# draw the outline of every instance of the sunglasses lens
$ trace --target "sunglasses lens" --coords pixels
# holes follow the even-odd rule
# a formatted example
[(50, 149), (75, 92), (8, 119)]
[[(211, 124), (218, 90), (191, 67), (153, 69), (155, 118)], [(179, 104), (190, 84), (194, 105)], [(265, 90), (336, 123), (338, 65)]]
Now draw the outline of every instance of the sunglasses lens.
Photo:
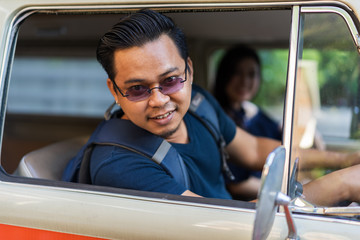
[(144, 86), (138, 85), (136, 86), (131, 88), (126, 91), (128, 92), (126, 92), (128, 100), (133, 101), (140, 101), (145, 99), (149, 97), (150, 96), (149, 91), (148, 93), (149, 88)]
[(170, 94), (174, 93), (178, 91), (182, 88), (184, 84), (184, 80), (182, 78), (178, 78), (174, 77), (175, 78), (169, 78), (162, 82), (160, 85), (162, 89), (161, 93), (162, 92), (164, 94)]

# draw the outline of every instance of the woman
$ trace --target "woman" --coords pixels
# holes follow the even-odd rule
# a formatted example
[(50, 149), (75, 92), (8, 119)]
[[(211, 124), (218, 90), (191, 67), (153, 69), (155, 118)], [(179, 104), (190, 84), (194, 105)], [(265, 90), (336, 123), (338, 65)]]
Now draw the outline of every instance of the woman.
[[(259, 107), (249, 101), (255, 97), (259, 89), (261, 82), (261, 65), (260, 58), (254, 50), (244, 45), (239, 45), (230, 49), (226, 52), (219, 65), (217, 73), (214, 91), (214, 95), (217, 99), (222, 107), (235, 122), (240, 127), (244, 129), (253, 135), (267, 137), (280, 140), (282, 135), (280, 126), (263, 112)], [(261, 172), (254, 172), (230, 164), (231, 169), (235, 176), (236, 180), (228, 183), (228, 189), (235, 199), (248, 200), (255, 199), (260, 185)]]

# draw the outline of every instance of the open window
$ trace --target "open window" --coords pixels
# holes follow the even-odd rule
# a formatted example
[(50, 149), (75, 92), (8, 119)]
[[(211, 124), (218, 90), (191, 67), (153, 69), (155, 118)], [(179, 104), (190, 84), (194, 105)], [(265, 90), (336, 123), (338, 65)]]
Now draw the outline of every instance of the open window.
[[(113, 100), (106, 86), (106, 74), (96, 60), (95, 51), (99, 37), (120, 18), (126, 13), (119, 10), (108, 12), (104, 11), (70, 10), (52, 10), (34, 12), (24, 19), (19, 26), (9, 84), (1, 158), (1, 164), (6, 173), (34, 178), (57, 180), (46, 175), (37, 175), (27, 171), (16, 171), (21, 161), (30, 159), (43, 167), (45, 163), (36, 161), (42, 156), (45, 162), (49, 156), (45, 153), (50, 151), (58, 155), (64, 151), (62, 147), (73, 146), (67, 152), (66, 161), (79, 149), (103, 117), (104, 112)], [(258, 97), (258, 102), (268, 108), (277, 120), (281, 123), (285, 88), (291, 13), (290, 8), (266, 9), (244, 9), (240, 8), (230, 9), (211, 9), (211, 11), (196, 11), (186, 8), (176, 12), (168, 8), (162, 10), (182, 28), (187, 36), (190, 53), (195, 66), (195, 82), (211, 91), (212, 81), (212, 73), (216, 71), (216, 54), (236, 44), (247, 44), (258, 51), (263, 63), (263, 80), (264, 84)], [(65, 165), (50, 165), (58, 170)], [(272, 102), (265, 99), (273, 99), (272, 94), (276, 97), (276, 101)], [(56, 177), (62, 171), (56, 171)]]

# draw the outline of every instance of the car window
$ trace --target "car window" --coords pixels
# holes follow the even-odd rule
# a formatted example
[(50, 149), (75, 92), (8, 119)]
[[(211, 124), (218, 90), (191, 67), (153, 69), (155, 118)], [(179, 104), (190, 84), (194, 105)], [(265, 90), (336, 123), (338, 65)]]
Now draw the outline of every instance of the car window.
[[(300, 40), (298, 58), (294, 110), (294, 120), (292, 142), (292, 163), (299, 156), (297, 151), (299, 148), (306, 149), (317, 149), (338, 152), (351, 152), (359, 149), (360, 145), (359, 132), (359, 63), (360, 57), (348, 26), (342, 17), (335, 13), (321, 13), (311, 12), (302, 12), (301, 20)], [(346, 166), (342, 165), (331, 169), (322, 167), (300, 168), (298, 176), (299, 181), (304, 184)], [(351, 203), (336, 203), (337, 206), (343, 204), (347, 205)]]
[[(44, 13), (40, 11), (27, 17), (19, 28), (9, 84), (1, 159), (1, 164), (7, 173), (13, 174), (24, 156), (35, 151), (38, 155), (44, 147), (70, 140), (72, 144), (83, 143), (103, 118), (104, 113), (113, 100), (106, 84), (106, 74), (96, 60), (95, 52), (98, 40), (103, 33), (124, 14), (120, 13), (93, 14), (86, 12), (82, 13), (67, 11), (65, 15), (58, 11)], [(216, 71), (216, 65), (208, 64), (216, 53), (237, 44), (248, 44), (256, 49), (263, 60), (263, 76), (264, 85), (260, 91), (257, 100), (278, 122), (282, 121), (290, 28), (291, 11), (287, 9), (244, 11), (240, 8), (229, 11), (182, 11), (178, 12), (166, 11), (167, 15), (174, 19), (187, 36), (190, 54), (194, 64), (195, 83), (211, 90), (211, 73)], [(271, 30), (270, 26), (277, 26), (276, 30)]]

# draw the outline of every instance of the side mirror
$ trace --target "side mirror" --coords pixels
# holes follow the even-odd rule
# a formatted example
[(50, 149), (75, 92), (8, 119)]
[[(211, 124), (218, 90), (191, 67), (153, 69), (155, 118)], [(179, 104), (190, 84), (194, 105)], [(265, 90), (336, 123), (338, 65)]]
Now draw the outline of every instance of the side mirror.
[(273, 224), (277, 207), (280, 205), (284, 206), (286, 218), (289, 229), (289, 234), (287, 239), (298, 239), (295, 226), (290, 212), (288, 206), (290, 202), (290, 198), (281, 192), (282, 179), (283, 175), (285, 159), (285, 148), (281, 146), (270, 153), (264, 166), (261, 179), (262, 184), (258, 196), (258, 200), (256, 206), (256, 214), (253, 232), (253, 240), (265, 240), (269, 234)]

